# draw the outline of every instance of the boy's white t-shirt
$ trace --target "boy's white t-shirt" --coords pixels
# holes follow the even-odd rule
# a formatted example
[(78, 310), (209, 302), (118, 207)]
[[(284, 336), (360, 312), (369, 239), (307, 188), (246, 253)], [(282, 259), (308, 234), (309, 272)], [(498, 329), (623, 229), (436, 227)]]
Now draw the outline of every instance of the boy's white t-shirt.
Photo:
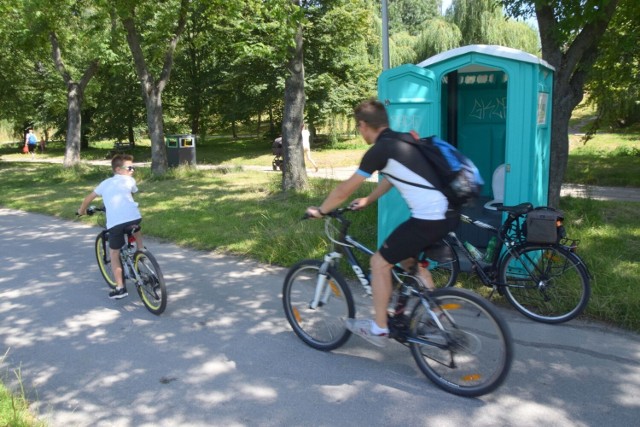
[(134, 200), (132, 194), (138, 191), (134, 177), (123, 175), (115, 175), (103, 181), (95, 188), (94, 192), (98, 195), (102, 197), (106, 210), (107, 228), (108, 229), (120, 224), (135, 220), (140, 219), (141, 215), (138, 209), (138, 205)]

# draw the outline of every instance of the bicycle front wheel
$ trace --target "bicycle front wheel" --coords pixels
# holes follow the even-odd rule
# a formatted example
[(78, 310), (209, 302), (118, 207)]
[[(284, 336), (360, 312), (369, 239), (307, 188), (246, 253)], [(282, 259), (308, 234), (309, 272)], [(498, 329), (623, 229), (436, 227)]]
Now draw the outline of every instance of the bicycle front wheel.
[[(422, 299), (411, 312), (409, 341), (413, 357), (421, 371), (433, 382), (446, 391), (457, 395), (469, 397), (484, 395), (493, 391), (503, 383), (509, 372), (513, 357), (513, 347), (511, 335), (507, 324), (492, 305), (484, 299), (468, 290), (455, 288), (436, 289), (427, 299)], [(425, 307), (426, 303), (430, 306), (430, 311)], [(437, 317), (438, 323), (431, 315)]]
[(532, 319), (544, 323), (560, 323), (572, 319), (581, 313), (587, 305), (590, 297), (590, 279), (586, 269), (580, 259), (568, 250), (560, 246), (526, 245), (515, 249), (506, 255), (501, 265), (500, 272), (501, 283), (507, 284), (504, 288), (505, 297), (519, 312)]
[(346, 342), (351, 333), (345, 326), (346, 319), (355, 317), (355, 309), (352, 294), (344, 278), (333, 268), (328, 268), (326, 280), (320, 282), (321, 300), (316, 308), (312, 308), (311, 304), (314, 299), (321, 275), (319, 273), (323, 262), (314, 260), (306, 260), (300, 262), (291, 268), (286, 276), (283, 287), (283, 307), (287, 319), (297, 336), (308, 345), (318, 350), (327, 351), (337, 348)]
[[(96, 237), (95, 246), (94, 244), (96, 258), (100, 273), (110, 288), (115, 289), (117, 285), (111, 266), (110, 251), (109, 253), (108, 240), (104, 238), (106, 233), (102, 232)], [(123, 275), (123, 284), (124, 282), (124, 273)]]
[(134, 267), (139, 278), (139, 282), (136, 285), (137, 291), (143, 303), (148, 310), (155, 315), (159, 315), (164, 312), (167, 302), (167, 294), (165, 281), (158, 263), (153, 255), (148, 250), (139, 250), (134, 255)]

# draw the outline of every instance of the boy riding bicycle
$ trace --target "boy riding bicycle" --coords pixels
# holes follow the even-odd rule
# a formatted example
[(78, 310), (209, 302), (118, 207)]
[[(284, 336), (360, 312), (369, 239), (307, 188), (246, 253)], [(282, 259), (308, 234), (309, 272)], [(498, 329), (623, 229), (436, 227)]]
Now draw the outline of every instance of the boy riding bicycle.
[[(132, 176), (135, 169), (132, 165), (133, 156), (125, 154), (117, 154), (112, 158), (111, 163), (114, 176), (103, 181), (84, 199), (78, 211), (78, 215), (85, 215), (89, 205), (98, 196), (102, 197), (106, 210), (107, 228), (109, 232), (109, 241), (111, 266), (117, 286), (114, 290), (109, 293), (109, 299), (120, 299), (128, 296), (123, 280), (122, 267), (119, 252), (124, 244), (125, 229), (132, 225), (139, 225), (142, 219), (137, 203), (133, 200), (133, 193), (138, 191), (135, 180)], [(140, 231), (134, 234), (138, 248), (143, 248), (142, 235)]]
[[(372, 289), (375, 319), (347, 319), (346, 325), (349, 330), (380, 347), (385, 347), (389, 333), (387, 307), (392, 293), (391, 272), (392, 266), (398, 263), (408, 266), (416, 262), (415, 257), (420, 251), (437, 242), (456, 226), (459, 218), (457, 211), (449, 207), (448, 199), (438, 190), (419, 187), (408, 183), (413, 183), (425, 186), (440, 188), (440, 182), (435, 172), (412, 145), (401, 140), (396, 132), (389, 129), (387, 112), (383, 104), (373, 99), (362, 103), (353, 111), (360, 134), (371, 147), (364, 155), (358, 170), (349, 178), (334, 189), (319, 207), (308, 207), (307, 214), (312, 217), (319, 218), (341, 205), (376, 171), (380, 172), (381, 178), (378, 185), (368, 196), (352, 200), (351, 208), (362, 209), (374, 202), (393, 187), (398, 190), (410, 209), (411, 217), (392, 232), (370, 260)], [(427, 270), (419, 266), (418, 271), (428, 288), (433, 288), (433, 282)]]

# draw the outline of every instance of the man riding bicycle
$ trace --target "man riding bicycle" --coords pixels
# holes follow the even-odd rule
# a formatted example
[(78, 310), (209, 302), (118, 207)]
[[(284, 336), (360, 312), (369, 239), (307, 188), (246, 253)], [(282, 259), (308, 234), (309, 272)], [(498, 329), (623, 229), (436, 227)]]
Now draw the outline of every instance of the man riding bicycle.
[[(457, 211), (449, 206), (447, 198), (438, 190), (415, 186), (410, 183), (431, 187), (440, 188), (438, 176), (414, 146), (403, 141), (398, 134), (389, 128), (387, 112), (383, 104), (375, 100), (367, 100), (355, 108), (354, 114), (359, 132), (368, 144), (372, 145), (364, 155), (357, 171), (333, 190), (319, 207), (309, 207), (306, 214), (317, 219), (340, 206), (377, 170), (382, 176), (378, 185), (368, 196), (352, 200), (351, 208), (362, 209), (374, 202), (393, 187), (397, 189), (410, 209), (411, 217), (399, 226), (390, 234), (370, 260), (372, 289), (375, 315), (375, 319), (347, 319), (346, 325), (349, 330), (380, 347), (385, 347), (389, 333), (387, 307), (392, 293), (391, 270), (394, 264), (400, 263), (404, 266), (409, 266), (416, 262), (415, 257), (420, 251), (437, 242), (456, 226), (459, 218)], [(418, 270), (427, 287), (433, 289), (433, 282), (427, 270), (419, 266)]]

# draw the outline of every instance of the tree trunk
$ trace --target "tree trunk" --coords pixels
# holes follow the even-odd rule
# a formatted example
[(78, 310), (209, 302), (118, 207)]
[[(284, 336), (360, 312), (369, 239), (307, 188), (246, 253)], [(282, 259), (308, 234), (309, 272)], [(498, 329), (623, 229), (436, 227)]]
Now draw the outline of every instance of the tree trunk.
[(65, 154), (63, 162), (63, 167), (71, 167), (80, 161), (81, 129), (81, 114), (82, 92), (77, 83), (68, 83), (67, 104), (68, 111)]
[(161, 92), (159, 89), (154, 87), (145, 97), (146, 110), (147, 114), (147, 124), (151, 141), (152, 173), (156, 175), (164, 175), (168, 169), (167, 153), (164, 139), (163, 120), (163, 110)]
[(584, 85), (590, 71), (598, 56), (598, 48), (604, 33), (615, 12), (618, 0), (610, 0), (601, 10), (596, 18), (584, 25), (569, 45), (556, 38), (557, 31), (554, 10), (551, 2), (536, 2), (536, 15), (539, 27), (542, 45), (542, 57), (555, 68), (552, 107), (551, 150), (548, 205), (558, 207), (560, 200), (560, 193), (568, 161), (569, 141), (568, 134), (569, 122), (573, 109), (579, 104), (583, 97)]
[(307, 187), (307, 176), (304, 164), (304, 157), (301, 134), (305, 104), (303, 52), (303, 37), (302, 26), (298, 26), (295, 38), (295, 47), (292, 52), (292, 56), (287, 66), (289, 74), (285, 82), (285, 94), (284, 113), (282, 129), (284, 162), (283, 169), (282, 187), (283, 191), (296, 190), (301, 190)]
[(84, 90), (98, 69), (98, 60), (93, 60), (88, 66), (79, 82), (73, 81), (62, 60), (62, 55), (57, 36), (55, 32), (50, 32), (49, 37), (52, 48), (52, 58), (56, 69), (60, 74), (67, 88), (68, 117), (65, 154), (63, 162), (63, 167), (71, 167), (80, 161), (81, 139), (81, 110), (84, 94)]
[(128, 134), (128, 141), (130, 144), (135, 146), (135, 137), (134, 130), (132, 122), (133, 120), (131, 119), (127, 126)]
[(155, 81), (145, 60), (141, 45), (140, 36), (137, 31), (134, 20), (135, 9), (129, 10), (127, 15), (122, 18), (122, 22), (127, 34), (127, 41), (133, 58), (136, 71), (141, 84), (147, 115), (147, 122), (151, 143), (152, 162), (151, 167), (153, 175), (164, 175), (168, 169), (167, 156), (164, 138), (163, 121), (162, 94), (169, 80), (173, 62), (174, 53), (179, 39), (185, 28), (188, 9), (189, 0), (181, 0), (177, 18), (177, 22), (174, 33), (170, 39), (164, 55), (164, 62), (159, 79)]
[(554, 85), (553, 107), (553, 118), (551, 126), (551, 149), (549, 179), (548, 206), (559, 207), (561, 187), (563, 183), (568, 162), (569, 142), (568, 134), (569, 122), (574, 108), (578, 105), (582, 98), (580, 95), (577, 100), (575, 94), (566, 93), (570, 91), (561, 89), (556, 81)]
[(199, 108), (195, 110), (192, 116), (191, 125), (191, 133), (197, 136), (200, 132), (200, 115), (201, 109)]

